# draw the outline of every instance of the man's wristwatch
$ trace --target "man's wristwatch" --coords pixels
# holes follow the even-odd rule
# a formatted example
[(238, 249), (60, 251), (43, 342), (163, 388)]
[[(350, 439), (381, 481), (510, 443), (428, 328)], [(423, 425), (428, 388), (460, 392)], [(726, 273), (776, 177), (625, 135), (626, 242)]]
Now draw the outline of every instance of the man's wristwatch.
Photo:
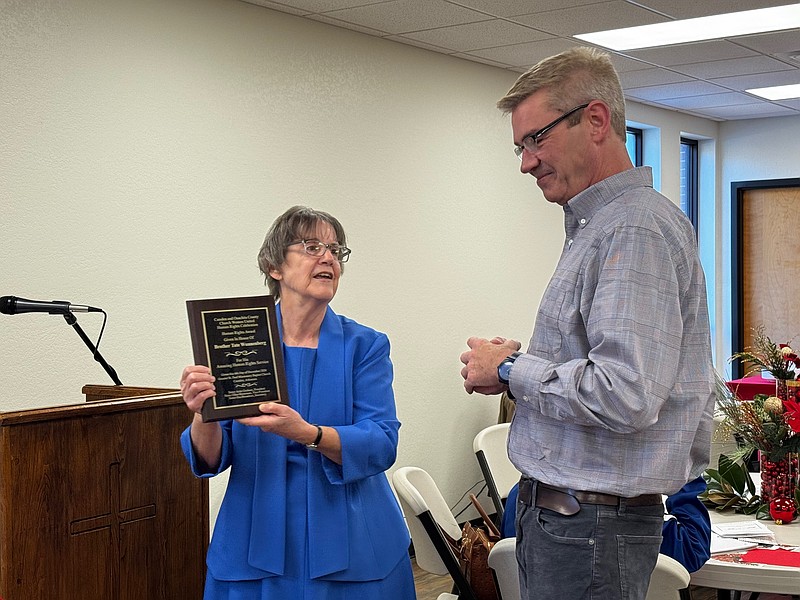
[(317, 429), (317, 435), (315, 439), (312, 443), (306, 445), (307, 448), (316, 450), (320, 444), (323, 434), (322, 426), (316, 425)]
[(501, 384), (508, 386), (509, 382), (510, 371), (515, 361), (523, 353), (519, 352), (515, 352), (508, 356), (499, 364), (497, 369), (498, 379)]

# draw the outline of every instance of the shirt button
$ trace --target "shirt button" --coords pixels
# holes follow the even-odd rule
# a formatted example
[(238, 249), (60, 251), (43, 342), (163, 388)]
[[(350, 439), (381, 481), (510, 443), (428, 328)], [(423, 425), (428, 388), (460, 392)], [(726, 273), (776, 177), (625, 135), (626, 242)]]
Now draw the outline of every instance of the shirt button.
[(531, 400), (530, 399), (528, 396), (523, 396), (523, 400), (527, 402)]
[(585, 225), (587, 221), (585, 220), (587, 219), (583, 218), (578, 222), (582, 225)]
[(573, 243), (573, 239), (569, 239), (567, 242), (568, 247), (572, 247), (571, 246)]

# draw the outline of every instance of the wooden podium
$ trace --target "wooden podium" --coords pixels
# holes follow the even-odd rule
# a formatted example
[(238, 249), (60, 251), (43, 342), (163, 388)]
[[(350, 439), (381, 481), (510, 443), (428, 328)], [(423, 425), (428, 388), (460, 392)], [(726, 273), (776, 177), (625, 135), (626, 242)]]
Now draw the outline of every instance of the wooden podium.
[(0, 600), (84, 599), (91, 600), (198, 600), (202, 598), (209, 531), (208, 483), (193, 476), (181, 451), (178, 437), (192, 419), (179, 393), (173, 390), (119, 386), (84, 386), (87, 403), (74, 405), (0, 413)]

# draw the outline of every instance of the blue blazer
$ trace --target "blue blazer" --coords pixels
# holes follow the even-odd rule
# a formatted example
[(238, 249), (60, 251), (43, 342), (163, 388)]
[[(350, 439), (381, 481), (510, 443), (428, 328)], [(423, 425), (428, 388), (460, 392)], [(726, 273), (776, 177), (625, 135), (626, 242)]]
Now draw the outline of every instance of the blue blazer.
[[(314, 451), (308, 453), (308, 524), (310, 577), (328, 580), (362, 581), (383, 579), (408, 552), (410, 538), (400, 509), (384, 473), (395, 461), (400, 423), (396, 418), (388, 337), (338, 314), (328, 308), (321, 327), (312, 390), (313, 401), (306, 417), (309, 422), (334, 427), (342, 440), (342, 466)], [(232, 421), (224, 421), (221, 463), (217, 471), (207, 472), (194, 453), (188, 427), (181, 436), (181, 445), (195, 475), (209, 478), (231, 467), (228, 485), (215, 525), (207, 557), (209, 572), (218, 580), (252, 580), (284, 574), (285, 544), (296, 533), (285, 531), (287, 439)], [(278, 322), (280, 327), (280, 307), (278, 303)]]

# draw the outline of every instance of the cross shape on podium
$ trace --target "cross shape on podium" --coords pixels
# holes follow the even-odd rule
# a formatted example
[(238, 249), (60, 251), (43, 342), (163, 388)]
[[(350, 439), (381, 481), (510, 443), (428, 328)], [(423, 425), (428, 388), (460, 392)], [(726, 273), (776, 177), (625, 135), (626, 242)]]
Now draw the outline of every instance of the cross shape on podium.
[(121, 509), (120, 491), (121, 483), (120, 464), (116, 462), (109, 465), (110, 495), (110, 508), (109, 512), (99, 515), (82, 519), (78, 519), (70, 522), (70, 535), (75, 536), (107, 529), (110, 530), (112, 542), (112, 585), (115, 597), (119, 597), (120, 530), (121, 525), (155, 518), (156, 510), (155, 503), (137, 507)]

